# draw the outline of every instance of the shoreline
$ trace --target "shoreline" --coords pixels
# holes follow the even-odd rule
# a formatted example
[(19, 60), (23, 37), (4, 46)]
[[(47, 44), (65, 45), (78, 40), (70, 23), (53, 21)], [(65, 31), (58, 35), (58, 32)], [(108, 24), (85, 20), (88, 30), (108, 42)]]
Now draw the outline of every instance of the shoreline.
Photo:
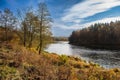
[[(69, 42), (63, 43), (65, 42), (58, 42), (56, 43), (50, 44), (48, 48), (47, 46), (47, 49), (44, 49), (48, 52), (53, 53), (57, 53), (59, 55), (63, 54), (64, 52), (64, 54), (69, 56), (69, 55), (82, 58), (84, 60), (89, 61), (87, 62), (91, 61), (100, 65), (102, 66), (100, 67), (103, 67), (107, 69), (115, 68), (119, 68), (120, 65), (118, 64), (116, 64), (118, 62), (119, 64), (119, 62), (118, 60), (116, 63), (114, 60), (116, 60), (116, 58), (118, 59), (119, 57), (119, 52), (115, 51), (107, 50), (95, 49), (91, 49), (79, 46), (78, 46), (67, 44)], [(106, 56), (110, 56), (111, 59), (108, 59), (110, 58)], [(115, 62), (115, 63), (115, 65), (114, 65), (110, 63), (114, 63)], [(99, 58), (100, 60), (100, 61), (98, 60)], [(113, 58), (114, 56), (114, 59)], [(104, 60), (106, 61), (103, 61)]]
[(68, 55), (64, 54), (59, 54), (51, 52), (45, 51), (46, 52), (50, 54), (54, 54), (59, 56), (64, 55), (68, 57), (78, 58), (79, 59), (88, 64), (91, 63), (97, 65), (99, 65), (99, 67), (103, 68), (107, 70), (114, 69), (120, 69), (119, 67), (114, 67), (110, 68), (110, 67), (103, 66), (98, 63), (96, 63), (93, 61), (86, 60), (86, 59), (79, 56)]
[(86, 48), (91, 49), (106, 50), (116, 51), (120, 51), (120, 45), (109, 45), (111, 44), (105, 45), (101, 45), (103, 44), (99, 45), (93, 45), (89, 44), (91, 45), (81, 44), (80, 45), (75, 43), (69, 43), (69, 44), (77, 46)]
[(63, 55), (59, 55), (55, 53), (50, 53), (45, 51), (43, 52), (39, 55), (37, 51), (33, 48), (27, 49), (27, 48), (16, 45), (14, 45), (10, 48), (5, 47), (1, 48), (0, 49), (1, 50), (0, 57), (1, 57), (0, 60), (0, 80), (10, 79), (14, 79), (15, 78), (18, 80), (27, 80), (25, 79), (34, 80), (44, 80), (44, 78), (46, 78), (45, 80), (47, 80), (51, 78), (51, 80), (57, 80), (55, 79), (62, 80), (119, 80), (120, 76), (120, 69), (116, 68), (110, 69), (106, 69), (102, 67), (101, 68), (99, 64), (96, 64), (92, 62), (86, 62), (86, 61), (81, 59), (81, 58), (71, 56)]

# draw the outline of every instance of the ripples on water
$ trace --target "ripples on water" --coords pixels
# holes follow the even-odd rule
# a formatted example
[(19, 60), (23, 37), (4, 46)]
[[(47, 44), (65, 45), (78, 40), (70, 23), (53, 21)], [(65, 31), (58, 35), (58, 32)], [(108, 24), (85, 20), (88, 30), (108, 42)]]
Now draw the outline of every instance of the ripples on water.
[(103, 67), (108, 68), (120, 68), (120, 51), (116, 51), (104, 50), (100, 50), (90, 49), (82, 47), (80, 47), (68, 44), (68, 42), (55, 42), (57, 43), (53, 43), (47, 46), (47, 48), (45, 50), (52, 53), (56, 53), (61, 55), (62, 54), (68, 55), (81, 57), (83, 59), (87, 61), (91, 61), (99, 64)]

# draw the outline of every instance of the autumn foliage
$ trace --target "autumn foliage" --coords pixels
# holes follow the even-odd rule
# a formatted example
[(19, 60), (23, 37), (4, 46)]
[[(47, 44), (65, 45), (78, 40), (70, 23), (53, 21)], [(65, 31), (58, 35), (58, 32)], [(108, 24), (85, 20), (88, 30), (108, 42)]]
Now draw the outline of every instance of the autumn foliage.
[(92, 48), (112, 49), (119, 49), (120, 47), (120, 21), (115, 21), (117, 22), (105, 23), (100, 23), (89, 26), (91, 27), (80, 29), (82, 30), (73, 31), (70, 37), (69, 36), (69, 41), (72, 45), (73, 44), (81, 46), (84, 46)]

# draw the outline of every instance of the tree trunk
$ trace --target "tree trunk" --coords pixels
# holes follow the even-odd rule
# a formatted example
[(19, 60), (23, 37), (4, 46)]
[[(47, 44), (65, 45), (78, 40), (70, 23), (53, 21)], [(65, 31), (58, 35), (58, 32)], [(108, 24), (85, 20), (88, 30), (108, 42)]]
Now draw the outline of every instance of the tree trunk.
[(7, 40), (8, 42), (7, 37), (8, 37), (7, 34), (7, 28), (5, 23), (5, 40), (7, 45)]
[(42, 22), (41, 20), (40, 29), (40, 39), (39, 50), (39, 54), (40, 54), (42, 50), (42, 45), (43, 47), (42, 42), (43, 42), (42, 37)]
[(31, 48), (32, 47), (33, 37), (34, 32), (32, 32), (30, 37), (29, 46), (27, 47)]
[(25, 48), (26, 46), (26, 31), (24, 26), (24, 37), (23, 44)]

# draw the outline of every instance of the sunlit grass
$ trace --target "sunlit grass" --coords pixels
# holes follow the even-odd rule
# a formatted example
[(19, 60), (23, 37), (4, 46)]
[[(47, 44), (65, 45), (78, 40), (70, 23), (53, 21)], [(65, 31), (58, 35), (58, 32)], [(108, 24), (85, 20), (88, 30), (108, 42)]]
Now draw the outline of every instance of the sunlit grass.
[(114, 69), (107, 70), (101, 67), (97, 64), (95, 64), (91, 62), (85, 62), (85, 61), (80, 59), (80, 58), (63, 55), (58, 55), (54, 53), (50, 53), (43, 51), (42, 54), (39, 55), (34, 48), (27, 49), (27, 48), (19, 46), (16, 45), (16, 48), (15, 45), (8, 45), (12, 48), (4, 47), (0, 48), (1, 52), (0, 53), (0, 71), (1, 69), (0, 76), (0, 80), (12, 79), (16, 78), (18, 80), (32, 80), (45, 80), (49, 79), (54, 80), (58, 79), (59, 80), (96, 80), (119, 80), (120, 78), (120, 70), (116, 68)]

